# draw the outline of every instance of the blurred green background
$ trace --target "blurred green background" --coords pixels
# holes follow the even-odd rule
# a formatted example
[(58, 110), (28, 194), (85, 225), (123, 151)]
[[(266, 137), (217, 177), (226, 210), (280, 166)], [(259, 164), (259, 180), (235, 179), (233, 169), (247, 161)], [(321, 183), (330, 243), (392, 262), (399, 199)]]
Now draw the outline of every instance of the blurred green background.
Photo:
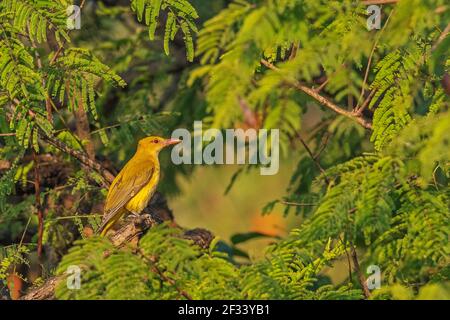
[[(289, 183), (290, 175), (299, 159), (292, 157), (288, 159), (280, 159), (280, 169), (277, 175), (269, 176), (263, 176), (256, 170), (240, 174), (229, 192), (225, 194), (228, 185), (239, 166), (235, 165), (207, 166), (198, 166), (190, 177), (178, 175), (177, 180), (181, 191), (179, 195), (170, 197), (170, 206), (173, 210), (177, 223), (186, 228), (206, 228), (228, 244), (231, 244), (230, 238), (234, 235), (241, 233), (258, 232), (276, 237), (285, 237), (291, 229), (299, 225), (302, 218), (293, 214), (283, 215), (284, 206), (277, 204), (271, 214), (262, 215), (262, 209), (268, 202), (280, 198), (286, 194), (286, 189)], [(257, 238), (238, 244), (237, 247), (249, 255), (250, 260), (255, 261), (263, 258), (266, 246), (277, 239), (267, 237), (265, 238)], [(332, 283), (341, 283), (348, 275), (347, 263), (346, 259), (335, 261), (334, 268), (325, 268), (324, 275), (329, 276)]]

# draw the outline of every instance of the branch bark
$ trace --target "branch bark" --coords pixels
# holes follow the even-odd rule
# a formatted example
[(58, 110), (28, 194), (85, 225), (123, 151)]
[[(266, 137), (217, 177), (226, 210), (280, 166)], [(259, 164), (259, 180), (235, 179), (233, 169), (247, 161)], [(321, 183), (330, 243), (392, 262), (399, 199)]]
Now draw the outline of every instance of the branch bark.
[[(129, 220), (109, 238), (115, 247), (120, 248), (128, 244), (133, 247), (137, 247), (139, 241), (146, 232), (152, 227), (162, 222), (163, 221), (153, 215), (145, 214)], [(42, 286), (33, 289), (19, 299), (24, 300), (51, 300), (55, 299), (55, 289), (60, 282), (64, 280), (64, 276), (55, 276), (48, 279)], [(194, 229), (185, 231), (184, 238), (192, 240), (197, 245), (203, 248), (208, 248), (213, 238), (212, 233), (204, 229)], [(164, 281), (167, 279), (161, 279)]]
[[(365, 128), (372, 130), (372, 123), (361, 115), (353, 111), (349, 111), (342, 108), (337, 105), (328, 99), (321, 95), (315, 90), (304, 85), (295, 80), (286, 79), (289, 85), (305, 93), (314, 99), (321, 104), (337, 113), (355, 121)], [(261, 63), (268, 68), (279, 73), (280, 69), (265, 59), (261, 59)]]

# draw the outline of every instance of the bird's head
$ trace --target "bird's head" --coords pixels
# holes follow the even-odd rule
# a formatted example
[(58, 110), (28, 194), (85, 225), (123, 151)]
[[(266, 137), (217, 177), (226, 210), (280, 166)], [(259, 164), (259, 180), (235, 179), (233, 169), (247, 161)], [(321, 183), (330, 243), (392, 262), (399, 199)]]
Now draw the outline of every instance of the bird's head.
[(155, 136), (149, 136), (151, 137), (147, 137), (140, 140), (138, 146), (138, 151), (143, 151), (147, 153), (157, 154), (165, 147), (179, 143), (182, 140), (174, 139), (165, 139), (161, 137)]

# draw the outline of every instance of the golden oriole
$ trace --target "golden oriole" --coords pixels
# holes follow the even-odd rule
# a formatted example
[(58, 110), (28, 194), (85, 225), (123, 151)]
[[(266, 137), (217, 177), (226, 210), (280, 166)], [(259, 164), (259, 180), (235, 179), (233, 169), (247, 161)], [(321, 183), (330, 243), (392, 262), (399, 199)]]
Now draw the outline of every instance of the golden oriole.
[(152, 136), (140, 140), (135, 154), (118, 174), (112, 183), (109, 189), (105, 204), (103, 217), (101, 225), (98, 231), (103, 237), (127, 211), (132, 214), (137, 215), (141, 213), (147, 205), (156, 190), (160, 175), (160, 166), (158, 158), (159, 153), (164, 147), (181, 142), (176, 139), (166, 139), (156, 136)]

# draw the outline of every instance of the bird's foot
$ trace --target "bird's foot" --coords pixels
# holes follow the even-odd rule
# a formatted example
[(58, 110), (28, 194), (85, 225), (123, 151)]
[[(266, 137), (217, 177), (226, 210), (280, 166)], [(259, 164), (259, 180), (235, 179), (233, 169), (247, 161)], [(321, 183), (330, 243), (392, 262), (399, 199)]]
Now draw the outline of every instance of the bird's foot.
[(127, 215), (126, 219), (132, 221), (138, 219), (140, 216), (140, 214), (132, 212), (130, 212), (128, 216)]

